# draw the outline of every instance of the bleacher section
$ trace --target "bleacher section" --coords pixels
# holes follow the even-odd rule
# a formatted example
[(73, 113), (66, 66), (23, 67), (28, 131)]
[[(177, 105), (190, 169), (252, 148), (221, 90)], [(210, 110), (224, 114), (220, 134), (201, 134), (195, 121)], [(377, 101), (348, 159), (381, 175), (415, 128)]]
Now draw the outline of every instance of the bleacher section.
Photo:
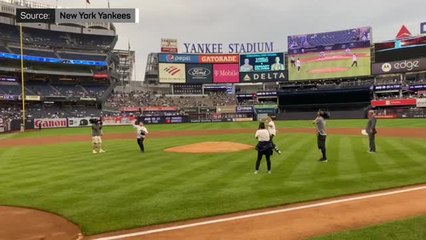
[(59, 56), (64, 59), (84, 60), (93, 61), (105, 61), (107, 56), (105, 55), (87, 55), (75, 53), (59, 53)]
[[(24, 55), (31, 56), (36, 56), (50, 58), (57, 58), (57, 57), (53, 51), (41, 51), (37, 50), (27, 49), (24, 48)], [(20, 54), (20, 48), (10, 47), (9, 47), (12, 52), (12, 53), (21, 55)]]
[(55, 96), (59, 95), (59, 92), (50, 85), (46, 83), (42, 82), (37, 82), (31, 81), (26, 83), (26, 88), (30, 89), (32, 91), (36, 94), (42, 96)]

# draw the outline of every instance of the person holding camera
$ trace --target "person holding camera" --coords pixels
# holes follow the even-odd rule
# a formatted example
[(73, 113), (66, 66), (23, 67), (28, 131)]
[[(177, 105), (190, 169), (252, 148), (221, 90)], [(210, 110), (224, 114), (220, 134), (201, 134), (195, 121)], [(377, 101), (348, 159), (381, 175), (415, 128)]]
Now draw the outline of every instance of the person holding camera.
[(256, 149), (258, 153), (257, 155), (257, 159), (255, 167), (255, 171), (254, 174), (258, 174), (259, 169), (261, 160), (263, 156), (264, 155), (265, 155), (267, 164), (268, 173), (271, 174), (271, 162), (270, 157), (272, 154), (273, 149), (273, 145), (272, 145), (269, 131), (265, 128), (265, 123), (260, 121), (258, 129), (255, 134), (256, 139), (258, 140), (258, 144), (256, 145)]
[(369, 112), (368, 110), (368, 120), (369, 118), (367, 125), (365, 129), (365, 131), (368, 135), (369, 139), (369, 153), (375, 153), (376, 151), (375, 136), (377, 132), (376, 127), (377, 119), (376, 119), (374, 110), (370, 110)]
[(102, 132), (102, 122), (98, 120), (93, 120), (89, 121), (92, 123), (92, 152), (95, 154), (99, 152), (99, 153), (103, 153), (105, 152), (102, 148), (102, 138), (101, 140)]
[(326, 136), (327, 138), (326, 129), (325, 130), (326, 123), (325, 118), (328, 118), (328, 114), (321, 110), (319, 110), (316, 119), (312, 123), (316, 125), (317, 135), (317, 143), (318, 149), (320, 149), (322, 154), (322, 158), (318, 161), (322, 162), (326, 162), (328, 161), (326, 155)]
[(137, 130), (137, 142), (140, 148), (141, 152), (144, 152), (144, 140), (148, 132), (147, 128), (145, 127), (143, 122), (141, 121), (140, 120), (138, 125), (134, 124), (133, 127), (135, 127)]

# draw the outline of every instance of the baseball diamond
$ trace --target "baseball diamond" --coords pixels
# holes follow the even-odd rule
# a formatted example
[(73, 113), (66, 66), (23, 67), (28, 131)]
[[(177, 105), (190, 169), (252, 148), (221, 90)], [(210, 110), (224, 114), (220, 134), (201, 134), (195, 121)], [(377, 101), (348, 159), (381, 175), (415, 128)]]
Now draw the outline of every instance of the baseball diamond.
[(410, 0), (390, 3), (384, 0), (368, 1), (286, 1), (214, 0), (110, 1), (0, 0), (0, 240), (346, 240), (370, 239), (415, 240), (426, 238), (426, 36), (413, 31), (424, 17), (424, 1)]

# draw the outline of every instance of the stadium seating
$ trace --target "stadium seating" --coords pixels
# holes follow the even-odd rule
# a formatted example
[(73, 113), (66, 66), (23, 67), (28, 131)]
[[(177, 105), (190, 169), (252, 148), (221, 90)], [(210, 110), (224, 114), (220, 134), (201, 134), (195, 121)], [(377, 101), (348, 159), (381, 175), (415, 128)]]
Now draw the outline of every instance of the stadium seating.
[[(24, 55), (31, 56), (36, 56), (50, 58), (57, 58), (57, 57), (53, 51), (41, 51), (37, 50), (27, 49), (24, 48)], [(9, 47), (12, 52), (12, 53), (16, 54), (20, 54), (20, 48), (10, 47)]]
[(105, 55), (88, 55), (73, 53), (59, 53), (59, 56), (64, 59), (84, 60), (93, 61), (105, 61), (107, 56)]

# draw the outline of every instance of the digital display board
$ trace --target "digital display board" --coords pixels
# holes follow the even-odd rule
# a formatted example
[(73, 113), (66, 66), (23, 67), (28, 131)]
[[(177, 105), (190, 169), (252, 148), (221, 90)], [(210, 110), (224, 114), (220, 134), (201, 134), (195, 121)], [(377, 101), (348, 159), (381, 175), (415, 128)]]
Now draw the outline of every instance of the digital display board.
[(240, 55), (240, 72), (262, 72), (277, 71), (281, 71), (285, 70), (284, 59), (284, 53), (267, 53), (265, 54), (252, 54)]
[(371, 27), (363, 27), (337, 31), (288, 36), (288, 62), (289, 80), (302, 80), (325, 79), (363, 76), (371, 75), (371, 55), (370, 51), (371, 41)]

